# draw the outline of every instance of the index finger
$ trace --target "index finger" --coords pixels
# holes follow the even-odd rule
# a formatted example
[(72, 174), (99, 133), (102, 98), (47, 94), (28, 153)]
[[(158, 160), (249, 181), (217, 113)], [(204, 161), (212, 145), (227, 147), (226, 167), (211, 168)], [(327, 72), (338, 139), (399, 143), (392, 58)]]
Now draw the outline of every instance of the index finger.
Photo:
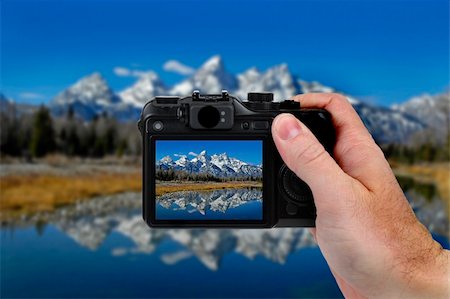
[(364, 125), (361, 119), (345, 96), (334, 93), (310, 93), (308, 94), (301, 94), (295, 96), (291, 99), (300, 103), (302, 108), (319, 108), (324, 109), (331, 113), (334, 126), (340, 134), (345, 134), (348, 132), (353, 132), (357, 131), (358, 133), (368, 137), (370, 136), (370, 134)]

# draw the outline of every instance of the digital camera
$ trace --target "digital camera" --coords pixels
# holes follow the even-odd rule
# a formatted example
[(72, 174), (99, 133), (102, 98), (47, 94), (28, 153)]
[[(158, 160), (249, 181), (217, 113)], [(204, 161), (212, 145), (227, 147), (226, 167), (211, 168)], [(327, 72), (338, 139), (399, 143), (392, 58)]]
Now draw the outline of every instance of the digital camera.
[(143, 218), (150, 227), (229, 227), (256, 228), (314, 226), (316, 214), (312, 193), (308, 185), (296, 176), (283, 162), (271, 137), (271, 125), (274, 118), (281, 113), (291, 113), (305, 124), (314, 134), (328, 152), (332, 153), (335, 141), (335, 133), (330, 114), (324, 109), (302, 109), (298, 102), (291, 101), (273, 102), (273, 93), (249, 93), (246, 101), (242, 101), (224, 91), (220, 94), (203, 95), (194, 90), (192, 96), (182, 97), (155, 97), (144, 105), (138, 125), (143, 140)]

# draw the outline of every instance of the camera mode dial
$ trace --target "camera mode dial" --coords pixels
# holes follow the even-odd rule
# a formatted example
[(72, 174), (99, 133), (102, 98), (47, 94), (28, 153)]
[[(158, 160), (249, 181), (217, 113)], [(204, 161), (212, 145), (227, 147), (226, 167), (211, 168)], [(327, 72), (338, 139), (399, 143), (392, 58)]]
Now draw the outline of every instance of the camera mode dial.
[(292, 203), (296, 205), (303, 205), (311, 202), (313, 198), (312, 193), (308, 185), (304, 181), (297, 177), (297, 175), (293, 172), (285, 165), (283, 165), (280, 170), (279, 177), (279, 185), (281, 190), (286, 196), (288, 200)]

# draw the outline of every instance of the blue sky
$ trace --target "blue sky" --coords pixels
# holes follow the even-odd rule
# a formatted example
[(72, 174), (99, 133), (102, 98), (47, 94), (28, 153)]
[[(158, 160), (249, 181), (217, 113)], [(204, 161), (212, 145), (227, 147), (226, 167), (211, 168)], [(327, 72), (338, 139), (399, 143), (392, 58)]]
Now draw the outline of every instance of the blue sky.
[[(185, 140), (181, 141), (167, 140), (156, 140), (156, 159), (159, 160), (168, 155), (174, 157), (174, 154), (182, 154), (187, 155), (191, 152), (198, 154), (205, 149), (208, 155), (218, 154), (226, 152), (229, 157), (233, 157), (245, 162), (257, 165), (262, 164), (262, 141), (258, 140), (238, 140), (234, 141), (230, 140), (215, 141), (197, 140)], [(194, 156), (189, 155), (192, 159)]]
[(116, 92), (133, 83), (134, 77), (117, 77), (112, 70), (118, 66), (143, 70), (156, 70), (168, 85), (183, 79), (181, 75), (164, 71), (163, 66), (166, 61), (174, 59), (195, 68), (212, 55), (221, 54), (229, 71), (238, 73), (254, 65), (262, 69), (284, 62), (288, 63), (292, 72), (306, 80), (317, 80), (366, 100), (386, 105), (405, 100), (412, 96), (426, 92), (435, 93), (445, 91), (449, 85), (449, 5), (447, 0), (338, 1), (147, 1), (20, 1), (2, 0), (1, 19), (1, 91), (17, 100), (36, 103), (45, 102), (79, 78), (95, 71), (101, 72)]

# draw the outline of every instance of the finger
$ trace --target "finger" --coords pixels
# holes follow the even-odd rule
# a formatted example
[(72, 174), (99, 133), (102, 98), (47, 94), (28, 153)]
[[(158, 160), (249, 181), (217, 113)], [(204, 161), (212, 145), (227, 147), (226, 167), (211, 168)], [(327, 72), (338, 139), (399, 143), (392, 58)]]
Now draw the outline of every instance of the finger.
[(315, 201), (318, 214), (322, 211), (333, 211), (340, 210), (340, 205), (346, 204), (336, 198), (345, 200), (353, 198), (348, 192), (352, 191), (351, 182), (352, 178), (345, 174), (308, 128), (296, 118), (290, 114), (280, 114), (275, 119), (272, 126), (272, 134), (279, 153), (286, 164), (296, 175), (307, 183), (312, 190)]
[(300, 103), (302, 108), (320, 108), (326, 110), (332, 114), (334, 126), (344, 133), (353, 131), (366, 137), (371, 139), (371, 135), (366, 128), (361, 119), (352, 106), (346, 97), (339, 94), (331, 93), (310, 93), (308, 94), (301, 94), (295, 96), (291, 99)]
[[(310, 93), (312, 94), (297, 95), (292, 99), (300, 102), (302, 108), (321, 108), (326, 110), (331, 113), (334, 126), (336, 129), (337, 142), (334, 149), (334, 157), (336, 161), (347, 174), (359, 181), (370, 190), (385, 187), (386, 183), (392, 181), (393, 175), (391, 170), (380, 148), (375, 142), (362, 121), (345, 96), (331, 93), (326, 94)], [(381, 180), (373, 180), (374, 177), (384, 178)]]

